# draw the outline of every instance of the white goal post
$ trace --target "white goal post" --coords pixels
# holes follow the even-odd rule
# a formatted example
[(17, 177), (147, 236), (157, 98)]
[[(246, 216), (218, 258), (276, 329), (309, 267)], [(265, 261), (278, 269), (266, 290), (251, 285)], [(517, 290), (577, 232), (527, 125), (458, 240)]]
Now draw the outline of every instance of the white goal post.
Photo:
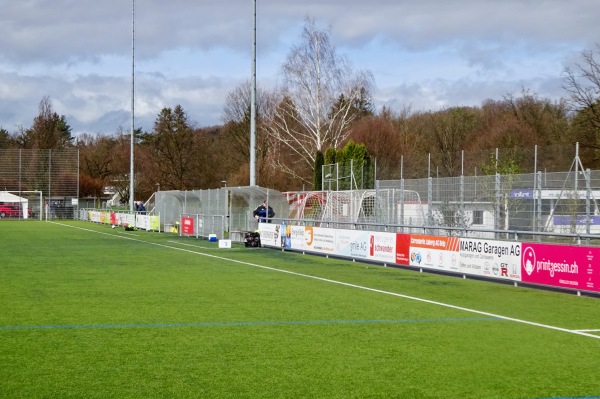
[[(30, 219), (42, 220), (42, 216), (45, 212), (43, 204), (43, 198), (42, 191), (0, 191), (0, 205), (4, 205), (8, 209), (4, 212), (2, 212), (6, 218), (24, 219)], [(18, 212), (11, 212), (12, 208), (18, 210)]]

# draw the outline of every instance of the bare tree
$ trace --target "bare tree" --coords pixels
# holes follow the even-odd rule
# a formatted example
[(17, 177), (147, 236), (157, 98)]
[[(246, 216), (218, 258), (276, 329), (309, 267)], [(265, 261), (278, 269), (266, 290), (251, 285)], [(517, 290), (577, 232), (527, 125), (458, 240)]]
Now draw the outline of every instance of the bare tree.
[(582, 62), (575, 64), (575, 69), (567, 68), (563, 71), (563, 82), (562, 87), (569, 93), (569, 103), (572, 110), (578, 112), (585, 120), (589, 125), (595, 129), (600, 129), (600, 60), (596, 59), (600, 54), (600, 44), (596, 44), (596, 49), (581, 52)]
[(461, 150), (464, 148), (469, 139), (472, 139), (478, 120), (478, 109), (469, 107), (453, 107), (434, 113), (430, 112), (423, 115), (427, 116), (424, 121), (423, 132), (425, 133), (429, 151), (434, 157), (434, 163), (442, 168), (442, 174), (449, 176), (457, 176), (460, 172)]
[[(311, 20), (307, 20), (299, 43), (293, 46), (282, 68), (284, 88), (278, 96), (272, 113), (269, 117), (268, 131), (278, 145), (289, 149), (295, 161), (313, 168), (316, 153), (330, 147), (338, 148), (348, 138), (350, 124), (362, 115), (357, 105), (370, 103), (369, 99), (373, 81), (372, 74), (365, 72), (355, 73), (346, 59), (336, 53), (335, 47), (331, 44), (329, 31), (319, 30)], [(293, 173), (295, 168), (288, 163), (278, 165), (283, 170)], [(286, 156), (286, 163), (291, 160)]]
[(80, 193), (91, 196), (102, 197), (104, 188), (111, 179), (118, 174), (114, 167), (117, 157), (116, 149), (118, 142), (117, 138), (109, 136), (97, 135), (85, 134), (82, 135), (78, 138), (76, 146), (79, 150), (80, 154)]
[[(251, 85), (248, 80), (239, 85), (232, 91), (228, 93), (223, 111), (224, 132), (227, 137), (229, 149), (228, 156), (237, 162), (249, 162), (250, 158), (250, 119), (251, 97)], [(257, 102), (256, 106), (257, 110), (257, 153), (258, 159), (264, 158), (268, 150), (268, 142), (263, 128), (262, 117), (265, 113), (268, 113), (267, 109), (272, 103), (271, 98), (272, 94), (257, 88), (256, 98)]]

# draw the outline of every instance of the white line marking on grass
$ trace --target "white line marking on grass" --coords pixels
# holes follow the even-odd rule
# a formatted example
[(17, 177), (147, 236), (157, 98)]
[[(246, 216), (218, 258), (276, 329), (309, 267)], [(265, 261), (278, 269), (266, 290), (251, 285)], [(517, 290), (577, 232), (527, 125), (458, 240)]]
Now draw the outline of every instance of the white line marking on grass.
[(600, 332), (600, 329), (577, 329), (579, 330), (575, 330), (573, 331), (586, 332)]
[(150, 242), (139, 239), (121, 236), (70, 225), (54, 222), (50, 222), (58, 225), (111, 236), (118, 237), (151, 245), (190, 253), (203, 256), (235, 263), (288, 274), (335, 284), (383, 294), (448, 308), (505, 320), (537, 327), (578, 335), (596, 339), (600, 339), (599, 335), (590, 334), (581, 330), (572, 330), (555, 326), (509, 317), (487, 312), (463, 307), (441, 302), (426, 299), (358, 285), (330, 279), (275, 268), (227, 258), (219, 256), (157, 243)]

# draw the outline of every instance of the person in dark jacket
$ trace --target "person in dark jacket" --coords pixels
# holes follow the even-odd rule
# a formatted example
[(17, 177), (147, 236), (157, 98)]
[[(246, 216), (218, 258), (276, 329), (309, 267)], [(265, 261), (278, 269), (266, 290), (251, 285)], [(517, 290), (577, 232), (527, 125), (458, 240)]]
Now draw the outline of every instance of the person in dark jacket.
[(275, 212), (273, 211), (272, 207), (268, 205), (267, 201), (266, 200), (253, 211), (253, 215), (255, 219), (262, 223), (266, 222), (270, 223), (272, 218), (275, 216)]
[(146, 214), (146, 209), (142, 201), (137, 201), (136, 204), (136, 211), (140, 214)]

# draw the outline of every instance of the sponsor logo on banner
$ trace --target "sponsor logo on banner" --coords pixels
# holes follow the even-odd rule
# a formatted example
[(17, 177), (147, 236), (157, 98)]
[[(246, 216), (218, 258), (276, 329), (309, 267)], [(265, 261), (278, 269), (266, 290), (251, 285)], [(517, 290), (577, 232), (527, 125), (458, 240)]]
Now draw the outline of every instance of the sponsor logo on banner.
[(280, 224), (264, 223), (259, 223), (259, 230), (261, 242), (261, 245), (268, 246), (280, 246)]
[(313, 227), (309, 226), (308, 226), (306, 228), (305, 226), (304, 237), (305, 242), (304, 243), (307, 248), (309, 248), (312, 246), (314, 238), (314, 231)]
[(410, 265), (410, 234), (396, 234), (396, 259), (395, 263), (403, 265)]
[(335, 253), (335, 242), (336, 230), (334, 229), (315, 227), (311, 227), (312, 231), (312, 241), (309, 246), (313, 251), (321, 253), (331, 254)]
[(182, 217), (181, 220), (181, 230), (182, 234), (187, 235), (193, 235), (194, 233), (194, 218), (190, 217)]
[(395, 263), (396, 259), (396, 233), (375, 232), (371, 232), (369, 239), (369, 259), (386, 262)]
[(522, 276), (522, 281), (552, 286), (600, 292), (600, 248), (524, 243), (521, 262)]
[(360, 258), (364, 259), (367, 258), (369, 246), (368, 242), (369, 234), (368, 232), (352, 230), (337, 230), (336, 235), (336, 254), (337, 254), (354, 258)]
[(309, 228), (302, 226), (291, 226), (291, 248), (294, 249), (302, 250), (306, 249), (305, 238), (305, 231)]
[(456, 255), (459, 249), (459, 241), (458, 237), (429, 236), (425, 235), (410, 235), (410, 264), (414, 266), (421, 266), (438, 269), (449, 270), (458, 270), (458, 266), (456, 260), (452, 261), (452, 257)]
[(465, 238), (460, 238), (459, 267), (460, 272), (467, 274), (507, 279), (519, 281), (521, 278), (520, 268), (521, 256), (521, 243)]
[(147, 215), (143, 215), (137, 214), (135, 218), (135, 224), (136, 228), (145, 230), (149, 230), (149, 216)]
[(534, 197), (534, 193), (532, 189), (522, 189), (518, 190), (512, 190), (510, 193), (510, 198), (513, 199), (525, 199), (532, 200)]
[(288, 224), (282, 223), (280, 226), (280, 231), (281, 247), (284, 248), (292, 248), (292, 226)]

